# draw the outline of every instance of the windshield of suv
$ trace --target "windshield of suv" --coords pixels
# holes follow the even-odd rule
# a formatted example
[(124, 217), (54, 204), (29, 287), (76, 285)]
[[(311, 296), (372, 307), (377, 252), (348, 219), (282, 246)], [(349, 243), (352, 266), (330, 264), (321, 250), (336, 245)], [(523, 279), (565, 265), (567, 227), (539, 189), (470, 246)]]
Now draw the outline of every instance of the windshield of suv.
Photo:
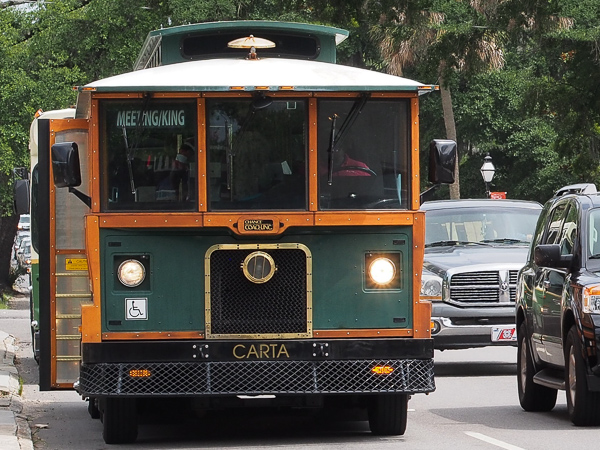
[(515, 207), (506, 208), (464, 207), (442, 209), (426, 211), (426, 247), (436, 246), (466, 244), (530, 244), (533, 235), (540, 210)]

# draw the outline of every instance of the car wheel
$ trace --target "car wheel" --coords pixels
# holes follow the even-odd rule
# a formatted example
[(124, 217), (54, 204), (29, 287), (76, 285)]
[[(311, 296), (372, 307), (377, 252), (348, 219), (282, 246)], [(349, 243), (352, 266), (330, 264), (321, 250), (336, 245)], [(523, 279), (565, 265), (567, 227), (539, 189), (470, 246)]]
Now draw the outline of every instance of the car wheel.
[(404, 435), (407, 423), (408, 399), (408, 395), (404, 394), (387, 394), (385, 395), (378, 395), (373, 397), (370, 402), (368, 410), (368, 419), (371, 432), (376, 435)]
[(534, 364), (529, 347), (526, 331), (525, 323), (522, 323), (519, 328), (518, 333), (517, 374), (518, 380), (518, 392), (520, 405), (526, 411), (535, 412), (552, 410), (556, 404), (557, 394), (557, 390), (534, 383), (533, 378), (535, 374)]
[(568, 413), (573, 424), (577, 426), (600, 425), (600, 393), (596, 392), (590, 392), (588, 389), (586, 375), (587, 374), (586, 365), (582, 351), (582, 345), (575, 325), (568, 332), (565, 349), (565, 360), (566, 364), (565, 371), (566, 392)]
[(119, 444), (132, 443), (137, 439), (138, 429), (136, 399), (122, 398), (106, 398), (104, 401), (102, 416), (103, 430), (103, 438), (106, 444)]

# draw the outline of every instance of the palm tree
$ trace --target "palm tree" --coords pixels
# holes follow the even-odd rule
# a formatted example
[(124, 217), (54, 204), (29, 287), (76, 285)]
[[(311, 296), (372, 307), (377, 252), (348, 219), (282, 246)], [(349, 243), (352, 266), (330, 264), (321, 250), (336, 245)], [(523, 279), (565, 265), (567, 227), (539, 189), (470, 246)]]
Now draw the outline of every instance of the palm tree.
[[(436, 67), (441, 96), (446, 138), (457, 141), (456, 127), (453, 112), (451, 91), (447, 81), (452, 71), (474, 72), (478, 70), (498, 70), (504, 66), (504, 58), (502, 48), (499, 43), (503, 34), (490, 31), (487, 26), (469, 24), (464, 22), (460, 24), (448, 22), (446, 14), (442, 12), (424, 11), (410, 11), (408, 4), (404, 10), (393, 9), (391, 15), (383, 18), (379, 25), (373, 29), (373, 35), (380, 43), (380, 51), (390, 73), (401, 76), (405, 67), (426, 62)], [(478, 19), (493, 17), (499, 0), (479, 1), (475, 0), (470, 2), (470, 6)], [(450, 186), (450, 198), (455, 199), (460, 198), (459, 157), (455, 169), (455, 183)]]

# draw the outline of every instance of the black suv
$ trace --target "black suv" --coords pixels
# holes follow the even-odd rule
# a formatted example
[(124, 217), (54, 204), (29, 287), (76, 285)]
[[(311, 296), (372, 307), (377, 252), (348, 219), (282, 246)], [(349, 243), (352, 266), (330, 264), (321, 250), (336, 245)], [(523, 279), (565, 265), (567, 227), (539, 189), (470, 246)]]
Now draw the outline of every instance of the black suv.
[(518, 391), (520, 404), (525, 411), (549, 411), (555, 406), (558, 389), (566, 390), (568, 412), (573, 424), (580, 426), (600, 425), (600, 361), (598, 351), (600, 343), (600, 195), (596, 193), (596, 187), (590, 183), (564, 187), (545, 205), (538, 222), (526, 265), (519, 273), (517, 288), (516, 319), (518, 342)]

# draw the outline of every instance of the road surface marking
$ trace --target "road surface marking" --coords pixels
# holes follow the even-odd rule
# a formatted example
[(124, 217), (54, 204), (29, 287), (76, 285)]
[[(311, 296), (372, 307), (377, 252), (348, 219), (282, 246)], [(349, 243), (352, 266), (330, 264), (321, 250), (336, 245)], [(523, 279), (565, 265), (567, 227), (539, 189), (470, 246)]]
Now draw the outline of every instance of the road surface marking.
[(504, 449), (509, 450), (524, 450), (523, 448), (515, 446), (499, 440), (490, 437), (480, 433), (465, 431), (465, 434), (472, 437), (491, 444)]

